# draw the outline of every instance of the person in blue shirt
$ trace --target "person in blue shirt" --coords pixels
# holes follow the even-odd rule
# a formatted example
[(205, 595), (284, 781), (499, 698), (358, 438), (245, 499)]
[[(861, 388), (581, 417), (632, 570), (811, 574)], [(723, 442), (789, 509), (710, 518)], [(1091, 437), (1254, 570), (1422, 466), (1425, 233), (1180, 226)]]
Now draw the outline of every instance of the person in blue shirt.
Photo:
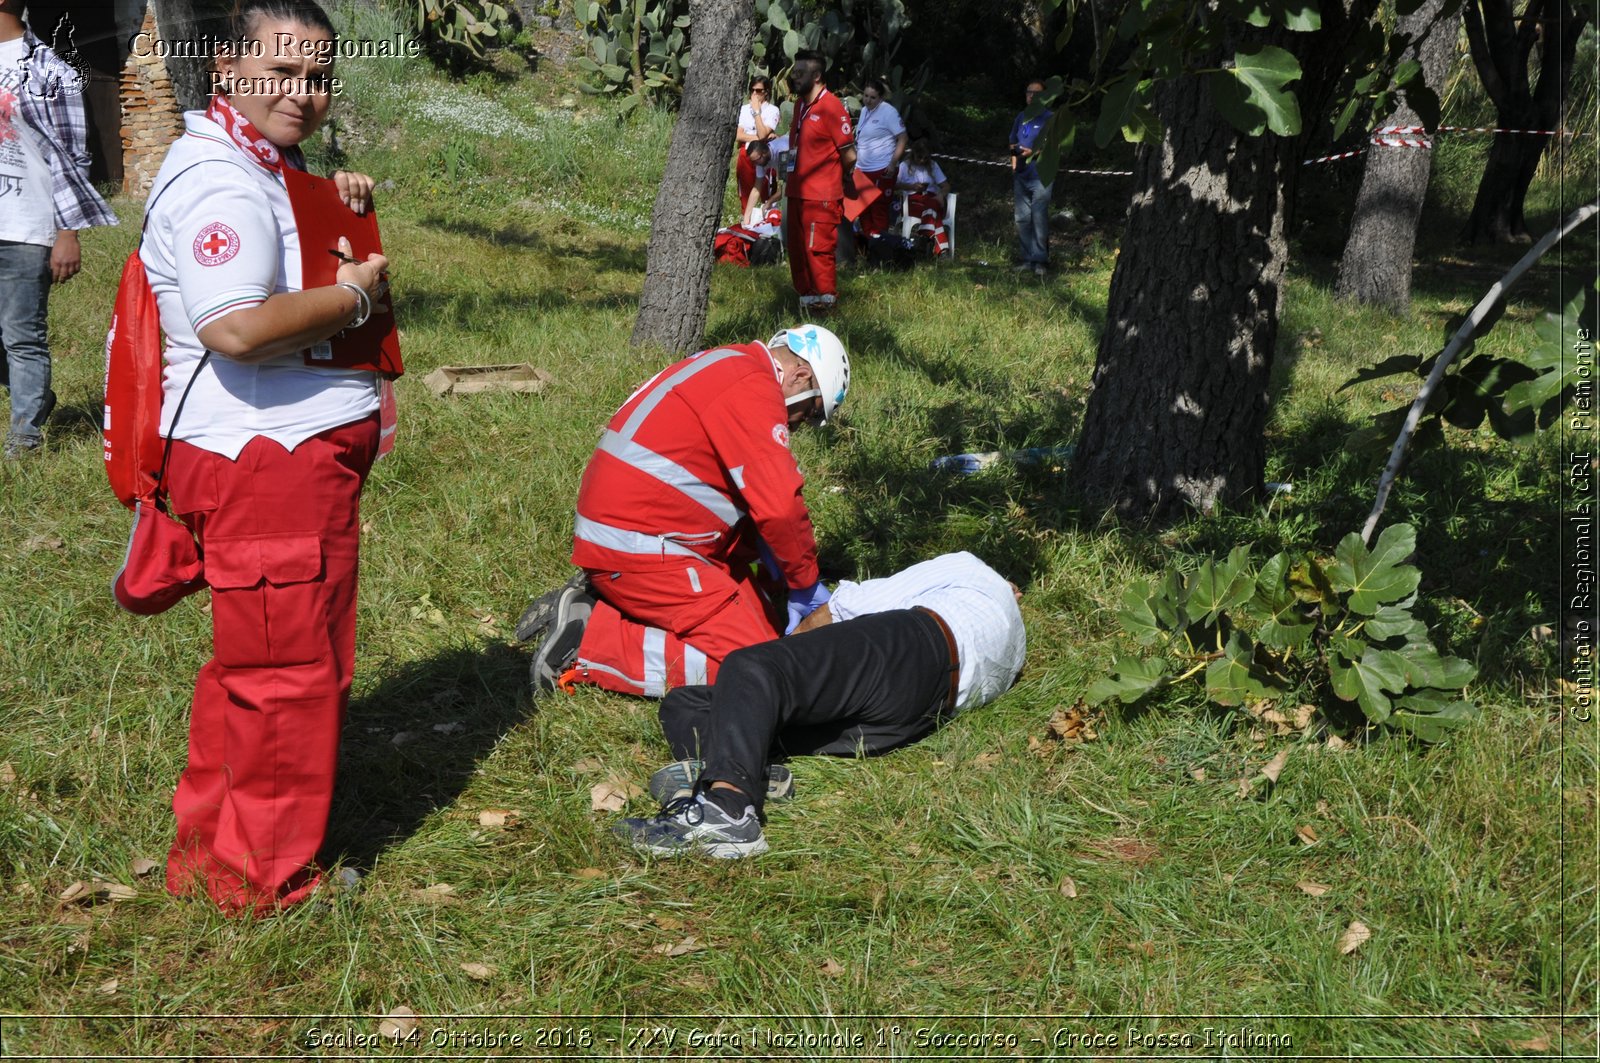
[[(1049, 208), (1052, 186), (1041, 181), (1035, 160), (1037, 149), (1043, 149), (1038, 142), (1052, 116), (1048, 108), (1029, 120), (1026, 109), (1014, 118), (1010, 139), (1011, 164), (1013, 169), (1014, 217), (1019, 239), (1020, 261), (1016, 269), (1044, 276), (1048, 262), (1048, 238)], [(1025, 102), (1030, 106), (1046, 87), (1041, 79), (1033, 79), (1026, 84)]]

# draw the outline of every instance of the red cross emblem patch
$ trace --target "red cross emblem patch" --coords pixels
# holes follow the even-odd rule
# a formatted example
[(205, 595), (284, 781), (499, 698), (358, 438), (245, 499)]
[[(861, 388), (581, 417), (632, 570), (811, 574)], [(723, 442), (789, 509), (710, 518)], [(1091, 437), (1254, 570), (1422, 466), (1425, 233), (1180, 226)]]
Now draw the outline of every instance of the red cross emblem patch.
[(196, 237), (193, 243), (193, 252), (197, 261), (204, 266), (217, 266), (232, 260), (238, 253), (240, 242), (238, 235), (231, 227), (219, 222), (214, 222), (203, 228)]

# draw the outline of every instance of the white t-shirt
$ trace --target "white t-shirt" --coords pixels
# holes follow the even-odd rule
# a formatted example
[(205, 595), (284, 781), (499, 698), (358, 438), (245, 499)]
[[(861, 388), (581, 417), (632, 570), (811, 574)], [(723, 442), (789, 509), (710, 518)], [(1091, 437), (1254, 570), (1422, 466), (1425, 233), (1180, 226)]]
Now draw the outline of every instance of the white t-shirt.
[(896, 182), (898, 186), (918, 186), (914, 191), (921, 191), (920, 186), (932, 185), (937, 193), (938, 186), (948, 179), (936, 161), (931, 163), (931, 170), (904, 161), (900, 164)]
[[(770, 103), (762, 104), (761, 111), (762, 122), (769, 131), (769, 136), (775, 134), (780, 120), (780, 112), (778, 107)], [(739, 129), (749, 136), (753, 137), (757, 135), (754, 112), (747, 101), (741, 108), (739, 119)]]
[(23, 61), (26, 56), (25, 38), (0, 43), (0, 240), (53, 247), (57, 236), (49, 147), (44, 137), (23, 121), (19, 93), (25, 91)]
[(906, 131), (898, 111), (885, 100), (872, 108), (863, 107), (856, 129), (857, 159), (856, 168), (871, 173), (882, 171), (892, 165), (895, 145), (898, 137)]
[[(140, 253), (159, 305), (162, 328), (167, 337), (161, 434), (172, 435), (172, 418), (205, 350), (196, 333), (230, 313), (262, 304), (271, 294), (301, 291), (301, 255), (297, 227), (281, 177), (237, 148), (223, 130), (199, 111), (185, 113), (186, 132), (169, 150), (147, 202), (152, 203)], [(379, 410), (374, 372), (308, 367), (301, 352), (250, 365), (213, 352), (188, 397), (174, 437), (234, 460), (254, 436), (267, 436), (290, 450), (317, 433), (362, 419)]]
[(860, 582), (840, 581), (827, 604), (834, 619), (841, 621), (868, 614), (921, 606), (939, 614), (949, 627), (957, 645), (960, 666), (957, 711), (985, 704), (1010, 688), (1020, 672), (1025, 658), (1026, 636), (1019, 608), (1007, 580), (969, 552), (956, 552), (916, 564), (892, 576)]

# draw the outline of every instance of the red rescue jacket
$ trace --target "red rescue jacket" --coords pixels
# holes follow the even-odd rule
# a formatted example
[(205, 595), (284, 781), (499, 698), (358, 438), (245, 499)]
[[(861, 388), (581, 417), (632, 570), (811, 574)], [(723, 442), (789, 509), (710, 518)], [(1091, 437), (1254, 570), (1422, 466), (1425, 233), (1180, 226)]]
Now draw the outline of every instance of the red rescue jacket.
[(684, 557), (699, 557), (726, 569), (749, 558), (751, 547), (746, 535), (751, 526), (771, 548), (790, 587), (809, 587), (819, 579), (814, 531), (802, 494), (803, 479), (788, 445), (787, 409), (765, 344), (755, 343), (703, 351), (667, 368), (635, 392), (612, 419), (586, 469), (579, 489), (572, 561), (580, 567), (628, 572), (682, 564)]

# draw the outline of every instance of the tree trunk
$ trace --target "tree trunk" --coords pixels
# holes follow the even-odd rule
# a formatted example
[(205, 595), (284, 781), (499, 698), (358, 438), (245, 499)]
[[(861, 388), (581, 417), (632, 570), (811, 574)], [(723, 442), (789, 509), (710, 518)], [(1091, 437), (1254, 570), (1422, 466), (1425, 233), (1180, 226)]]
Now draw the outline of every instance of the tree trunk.
[[(1519, 24), (1511, 16), (1509, 0), (1470, 0), (1462, 6), (1475, 66), (1496, 109), (1498, 127), (1503, 129), (1554, 130), (1560, 125), (1576, 47), (1588, 18), (1567, 0), (1530, 0)], [(1463, 238), (1467, 241), (1531, 242), (1524, 216), (1525, 197), (1550, 137), (1521, 133), (1495, 135)], [(1529, 86), (1530, 58), (1534, 47), (1541, 49), (1537, 83)]]
[(680, 114), (672, 134), (664, 175), (655, 201), (640, 309), (631, 341), (635, 345), (655, 344), (675, 353), (689, 353), (700, 345), (707, 317), (713, 259), (712, 244), (722, 204), (740, 104), (755, 31), (753, 0), (690, 0), (692, 61), (686, 73)]
[[(1339, 297), (1386, 307), (1403, 314), (1408, 311), (1413, 257), (1417, 230), (1431, 168), (1431, 149), (1373, 146), (1368, 149), (1364, 175), (1345, 249), (1340, 262), (1336, 291)], [(1460, 20), (1459, 12), (1441, 18), (1446, 0), (1429, 0), (1420, 9), (1400, 19), (1396, 30), (1415, 41), (1404, 58), (1420, 61), (1426, 86), (1436, 91), (1442, 85), (1454, 55)], [(1418, 126), (1424, 123), (1403, 95), (1399, 104), (1383, 125)]]
[(1276, 339), (1287, 252), (1284, 230), (1285, 187), (1294, 170), (1295, 141), (1273, 135), (1249, 136), (1237, 132), (1219, 113), (1201, 79), (1187, 77), (1159, 86), (1154, 103), (1164, 131), (1162, 142), (1141, 147), (1135, 162), (1135, 192), (1108, 297), (1107, 319), (1072, 472), (1088, 500), (1126, 518), (1159, 520), (1248, 498), (1262, 488), (1268, 379)]

